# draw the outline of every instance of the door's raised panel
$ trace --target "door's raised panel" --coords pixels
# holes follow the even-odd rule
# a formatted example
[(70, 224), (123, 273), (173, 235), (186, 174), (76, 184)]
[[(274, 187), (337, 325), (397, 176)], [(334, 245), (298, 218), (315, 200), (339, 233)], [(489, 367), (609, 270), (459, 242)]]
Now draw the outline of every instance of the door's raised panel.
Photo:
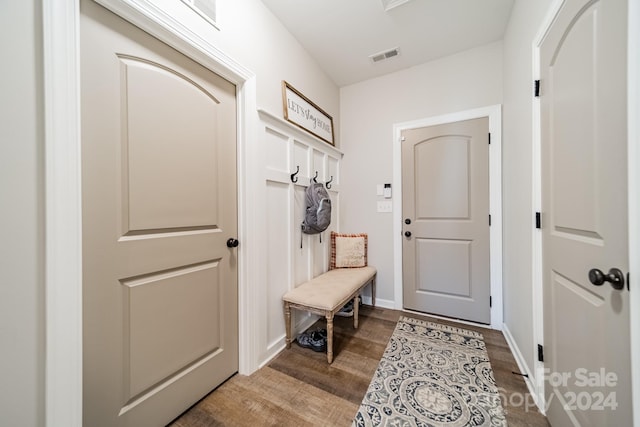
[(200, 265), (128, 279), (120, 280), (124, 290), (124, 348), (127, 349), (128, 375), (125, 374), (128, 380), (128, 398), (131, 399), (163, 381), (168, 381), (183, 368), (212, 353), (221, 347), (221, 330), (227, 322), (221, 315), (219, 261), (212, 261)]
[[(266, 215), (266, 242), (267, 246), (265, 255), (267, 259), (266, 264), (267, 274), (266, 281), (267, 295), (281, 296), (288, 291), (290, 280), (290, 264), (289, 257), (291, 241), (290, 236), (291, 232), (288, 215), (284, 214), (290, 205), (290, 198), (289, 185), (275, 182), (267, 182), (266, 187), (267, 204)], [(281, 337), (284, 332), (284, 325), (282, 321), (282, 303), (281, 298), (268, 298), (266, 302), (267, 306), (267, 315), (266, 332), (267, 346)]]
[(471, 242), (462, 240), (417, 239), (416, 246), (417, 290), (423, 292), (451, 295), (462, 297), (471, 297)]
[(595, 70), (592, 65), (598, 60), (594, 34), (596, 30), (596, 20), (595, 7), (580, 17), (565, 35), (564, 42), (558, 47), (549, 70), (550, 120), (553, 150), (552, 169), (554, 183), (553, 192), (553, 225), (556, 230), (571, 234), (599, 238), (598, 222), (600, 203), (596, 192), (602, 171), (598, 163), (597, 139), (598, 135), (596, 112), (596, 79)]
[[(582, 375), (596, 373), (604, 380), (605, 376), (601, 374), (603, 367), (607, 365), (607, 353), (608, 349), (601, 345), (594, 345), (593, 337), (603, 336), (610, 332), (605, 329), (607, 323), (606, 316), (606, 309), (601, 309), (607, 302), (598, 295), (576, 282), (569, 279), (558, 272), (552, 271), (550, 280), (553, 305), (553, 314), (549, 326), (552, 331), (552, 336), (549, 342), (553, 349), (553, 372), (571, 375), (566, 382), (554, 383), (561, 396), (571, 397), (575, 390), (588, 390), (589, 397), (597, 397), (597, 393), (602, 393), (606, 397), (613, 390), (609, 387), (603, 387), (596, 385), (574, 388), (581, 379), (575, 375)], [(577, 411), (573, 414), (581, 421), (581, 425), (587, 425), (594, 422), (594, 414), (589, 415), (590, 420), (584, 419), (584, 415)], [(628, 374), (612, 370), (608, 370), (616, 375), (618, 383), (620, 377)], [(594, 425), (608, 425), (603, 421)], [(589, 313), (588, 317), (580, 313)]]
[(202, 87), (178, 72), (148, 61), (125, 57), (121, 57), (122, 150), (123, 209), (125, 232), (131, 231), (213, 226), (218, 223), (217, 189), (217, 143), (211, 139), (216, 134), (218, 101)]
[[(266, 148), (266, 167), (278, 171), (288, 173), (290, 168), (288, 164), (288, 137), (274, 129), (267, 127), (265, 130), (265, 136), (264, 140)], [(292, 171), (293, 173), (295, 170), (295, 164)]]
[(453, 135), (449, 136), (444, 135), (424, 141), (414, 146), (416, 215), (416, 219), (470, 219), (469, 164), (470, 137)]

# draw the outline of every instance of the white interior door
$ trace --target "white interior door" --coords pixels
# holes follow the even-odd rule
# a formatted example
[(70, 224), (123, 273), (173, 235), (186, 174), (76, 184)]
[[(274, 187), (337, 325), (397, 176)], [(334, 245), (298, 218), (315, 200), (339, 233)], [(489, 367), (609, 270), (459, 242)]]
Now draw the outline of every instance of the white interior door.
[(403, 299), (405, 308), (440, 315), (490, 324), (489, 186), (488, 117), (402, 131), (402, 155), (403, 251)]
[(236, 113), (235, 86), (89, 0), (81, 3), (81, 62), (83, 225), (84, 426), (156, 426), (166, 424), (238, 370), (237, 265), (236, 248), (227, 246), (227, 240), (237, 237), (236, 154)]
[[(555, 426), (632, 426), (629, 332), (629, 294), (626, 286), (609, 274), (610, 268), (619, 268), (626, 283), (628, 268), (626, 74), (626, 0), (566, 0), (541, 47), (542, 204), (544, 313), (544, 363), (547, 370), (545, 389), (550, 423)], [(599, 277), (593, 269), (600, 269), (605, 276)], [(594, 285), (604, 278), (614, 281)]]

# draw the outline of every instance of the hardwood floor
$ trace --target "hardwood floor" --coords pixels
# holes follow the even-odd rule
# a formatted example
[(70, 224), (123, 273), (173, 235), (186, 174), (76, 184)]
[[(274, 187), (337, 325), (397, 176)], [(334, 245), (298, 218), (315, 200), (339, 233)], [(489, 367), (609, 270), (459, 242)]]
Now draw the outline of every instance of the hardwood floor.
[[(172, 427), (241, 426), (350, 426), (379, 362), (400, 315), (430, 320), (478, 331), (483, 334), (496, 382), (502, 393), (509, 426), (548, 426), (547, 419), (536, 410), (522, 377), (511, 373), (519, 370), (501, 332), (434, 319), (424, 316), (403, 313), (399, 311), (363, 306), (360, 311), (359, 329), (353, 330), (353, 319), (336, 317), (334, 323), (334, 360), (331, 366), (327, 364), (325, 354), (301, 348), (294, 343), (291, 349), (282, 352), (266, 366), (249, 376), (235, 375), (195, 405), (172, 423)], [(324, 320), (320, 319), (311, 329), (324, 327)], [(519, 403), (528, 396), (528, 405)]]

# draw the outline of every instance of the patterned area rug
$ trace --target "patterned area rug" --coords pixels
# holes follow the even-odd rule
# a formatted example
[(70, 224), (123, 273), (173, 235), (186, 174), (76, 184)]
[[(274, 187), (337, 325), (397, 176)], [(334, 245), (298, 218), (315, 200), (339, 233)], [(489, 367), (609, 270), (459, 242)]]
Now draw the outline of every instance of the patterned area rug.
[(424, 427), (431, 426), (507, 426), (506, 420), (482, 335), (472, 331), (405, 317), (401, 317), (390, 340), (352, 425), (357, 427), (364, 426)]

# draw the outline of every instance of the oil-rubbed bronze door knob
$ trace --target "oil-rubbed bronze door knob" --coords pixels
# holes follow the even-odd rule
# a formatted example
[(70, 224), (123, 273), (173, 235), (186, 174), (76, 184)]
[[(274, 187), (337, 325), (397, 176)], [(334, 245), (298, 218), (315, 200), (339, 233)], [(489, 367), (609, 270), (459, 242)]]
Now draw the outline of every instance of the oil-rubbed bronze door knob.
[(589, 279), (592, 284), (596, 286), (600, 286), (604, 284), (604, 282), (609, 282), (614, 289), (619, 290), (623, 289), (625, 281), (624, 279), (624, 275), (620, 269), (616, 268), (611, 268), (608, 273), (609, 274), (604, 274), (601, 270), (594, 268), (589, 271)]

